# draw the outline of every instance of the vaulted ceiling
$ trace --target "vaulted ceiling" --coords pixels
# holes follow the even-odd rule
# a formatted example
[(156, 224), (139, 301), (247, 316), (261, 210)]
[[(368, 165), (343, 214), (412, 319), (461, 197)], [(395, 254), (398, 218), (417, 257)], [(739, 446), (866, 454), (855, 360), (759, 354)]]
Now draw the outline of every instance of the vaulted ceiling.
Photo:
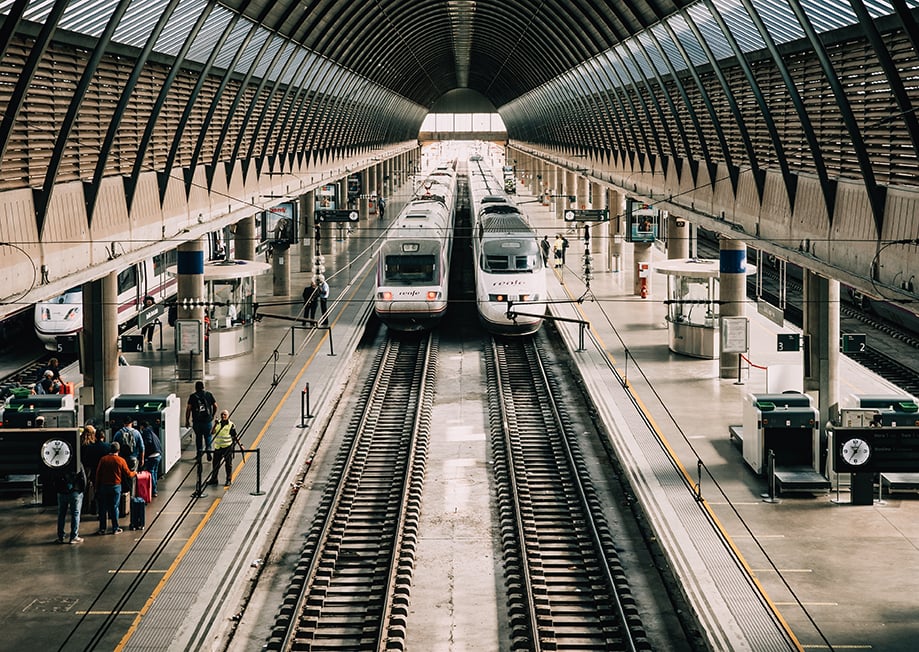
[(232, 0), (221, 3), (371, 80), (428, 108), (438, 97), (455, 88), (472, 88), (490, 99), (497, 108), (561, 74), (689, 4), (688, 0), (614, 0), (606, 3), (593, 0), (360, 0), (345, 2), (332, 0)]

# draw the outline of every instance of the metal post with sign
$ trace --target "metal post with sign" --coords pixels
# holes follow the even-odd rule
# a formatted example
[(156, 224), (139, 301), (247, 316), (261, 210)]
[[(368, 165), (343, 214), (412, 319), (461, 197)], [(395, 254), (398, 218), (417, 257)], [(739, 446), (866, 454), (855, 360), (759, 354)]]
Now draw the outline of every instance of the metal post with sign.
[[(747, 317), (738, 316), (736, 317), (722, 317), (720, 330), (721, 336), (721, 353), (732, 353), (743, 354), (748, 352), (749, 346), (749, 322)], [(738, 355), (738, 376), (735, 384), (739, 385), (743, 384), (741, 378), (741, 363), (742, 357)]]
[(204, 350), (204, 325), (202, 321), (190, 319), (176, 320), (175, 327), (175, 337), (176, 365), (178, 368), (178, 357), (184, 354), (189, 355), (189, 380), (193, 380), (193, 360), (195, 355), (202, 355)]

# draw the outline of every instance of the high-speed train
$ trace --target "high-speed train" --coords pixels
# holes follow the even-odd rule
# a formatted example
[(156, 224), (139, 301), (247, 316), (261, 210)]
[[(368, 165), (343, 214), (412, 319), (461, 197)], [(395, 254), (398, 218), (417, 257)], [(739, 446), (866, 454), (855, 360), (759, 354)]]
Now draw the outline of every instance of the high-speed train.
[(417, 331), (432, 327), (443, 317), (447, 309), (449, 276), (453, 237), (453, 225), (457, 183), (454, 163), (438, 167), (429, 174), (389, 228), (378, 253), (377, 286), (374, 302), (375, 314), (391, 329), (403, 331)]
[[(176, 292), (176, 278), (166, 273), (167, 267), (176, 265), (176, 251), (172, 250), (124, 269), (117, 275), (117, 313), (119, 332), (135, 318), (142, 307), (144, 297), (150, 295), (159, 303), (174, 296)], [(83, 329), (82, 287), (76, 287), (48, 301), (35, 304), (33, 319), (36, 334), (48, 350), (57, 350), (57, 336), (75, 335)]]
[[(510, 335), (525, 335), (535, 333), (542, 324), (547, 296), (546, 272), (536, 232), (528, 223), (522, 213), (504, 191), (503, 184), (479, 162), (469, 161), (469, 185), (470, 205), (474, 218), (473, 243), (477, 309), (480, 321), (486, 329), (492, 333)], [(512, 314), (508, 314), (509, 302), (512, 302)]]

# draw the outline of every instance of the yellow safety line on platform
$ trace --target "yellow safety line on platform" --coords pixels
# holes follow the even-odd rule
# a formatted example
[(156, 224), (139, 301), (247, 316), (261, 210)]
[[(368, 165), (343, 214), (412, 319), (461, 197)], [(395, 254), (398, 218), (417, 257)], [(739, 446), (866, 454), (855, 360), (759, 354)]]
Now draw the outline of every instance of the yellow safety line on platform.
[[(775, 602), (771, 599), (742, 554), (704, 497), (699, 495), (699, 502), (721, 534), (724, 540), (739, 561), (748, 577), (756, 587), (763, 599), (769, 606), (773, 614), (798, 650), (803, 651), (803, 647), (782, 615)], [(694, 490), (698, 491), (699, 487), (687, 471), (654, 419), (652, 415), (631, 385), (627, 383), (626, 388), (649, 423), (673, 463)], [(590, 329), (595, 338), (609, 358), (615, 365), (615, 358), (608, 350), (605, 344), (582, 309), (582, 305), (576, 302), (568, 286), (563, 284), (564, 290), (583, 320), (590, 324)]]
[[(137, 614), (130, 627), (116, 647), (114, 652), (122, 652), (130, 639), (135, 633), (140, 622), (160, 593), (205, 526), (209, 521), (222, 499), (216, 498), (170, 566), (166, 571), (150, 571), (165, 573), (139, 612), (131, 612)], [(320, 350), (323, 342), (330, 336), (326, 333), (316, 343), (315, 349), (305, 362), (274, 410), (269, 416), (264, 426), (252, 442), (251, 446), (255, 448), (266, 432), (304, 373)], [(246, 453), (242, 458), (239, 465), (234, 469), (233, 480), (235, 480), (251, 453)], [(333, 326), (340, 320), (344, 311), (339, 311), (338, 317), (332, 322)], [(360, 286), (359, 282), (353, 283), (352, 294)], [(343, 303), (347, 304), (351, 301), (350, 297), (345, 299)], [(365, 276), (370, 272), (365, 272)]]

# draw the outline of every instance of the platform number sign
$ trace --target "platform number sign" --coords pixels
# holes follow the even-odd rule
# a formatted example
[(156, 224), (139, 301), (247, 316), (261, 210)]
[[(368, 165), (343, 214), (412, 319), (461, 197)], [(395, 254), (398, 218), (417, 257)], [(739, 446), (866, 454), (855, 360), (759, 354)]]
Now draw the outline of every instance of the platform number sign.
[(867, 339), (865, 334), (843, 334), (841, 337), (841, 351), (845, 353), (859, 353), (867, 351)]
[(144, 350), (143, 341), (144, 343), (143, 337), (139, 335), (125, 335), (121, 337), (121, 348), (123, 353), (142, 353)]
[(797, 333), (785, 334), (781, 333), (777, 335), (777, 352), (795, 352), (800, 350), (800, 337)]

